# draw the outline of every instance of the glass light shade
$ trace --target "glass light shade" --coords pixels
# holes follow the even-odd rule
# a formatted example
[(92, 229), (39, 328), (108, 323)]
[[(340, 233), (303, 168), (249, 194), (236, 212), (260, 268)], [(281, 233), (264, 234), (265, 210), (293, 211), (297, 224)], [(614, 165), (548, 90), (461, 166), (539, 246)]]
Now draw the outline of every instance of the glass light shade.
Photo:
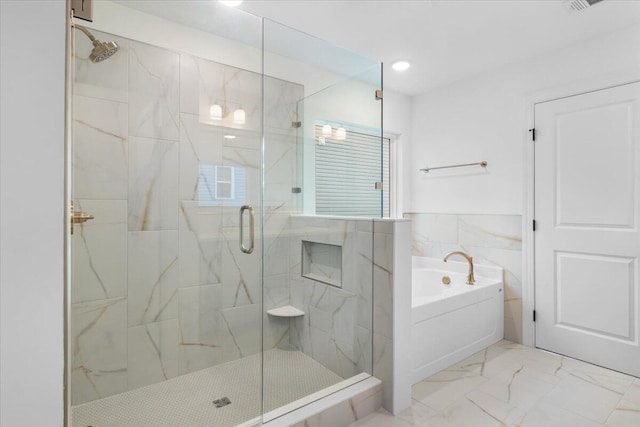
[(331, 136), (332, 132), (332, 127), (329, 125), (327, 124), (322, 126), (322, 135), (326, 137), (327, 137)]
[(222, 119), (223, 111), (222, 106), (218, 104), (212, 104), (210, 108), (210, 119), (215, 120), (220, 120)]
[(233, 122), (237, 124), (245, 124), (246, 120), (246, 114), (244, 110), (240, 108), (236, 110), (235, 109), (233, 116)]
[(337, 128), (336, 133), (336, 139), (339, 140), (345, 140), (346, 138), (346, 129), (343, 127), (339, 127), (341, 128)]

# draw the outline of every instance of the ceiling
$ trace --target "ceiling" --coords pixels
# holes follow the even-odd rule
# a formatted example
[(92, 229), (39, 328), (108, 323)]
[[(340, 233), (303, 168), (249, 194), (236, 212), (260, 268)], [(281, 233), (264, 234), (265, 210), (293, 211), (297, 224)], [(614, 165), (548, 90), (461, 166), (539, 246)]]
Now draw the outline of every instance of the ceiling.
[[(379, 0), (321, 1), (246, 0), (239, 8), (256, 15), (268, 18), (384, 62), (384, 75), (385, 87), (410, 95), (414, 95), (508, 64), (537, 56), (632, 25), (640, 24), (640, 0), (606, 0), (580, 12), (568, 13), (560, 0), (489, 0), (391, 1)], [(398, 58), (411, 60), (412, 68), (402, 73), (394, 72), (389, 65)]]

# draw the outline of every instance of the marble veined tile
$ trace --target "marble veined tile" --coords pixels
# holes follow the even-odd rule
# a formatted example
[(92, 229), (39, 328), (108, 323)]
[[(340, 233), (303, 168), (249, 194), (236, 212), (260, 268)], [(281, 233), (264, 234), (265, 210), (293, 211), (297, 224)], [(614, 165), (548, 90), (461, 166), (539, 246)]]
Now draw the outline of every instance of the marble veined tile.
[[(562, 368), (566, 371), (570, 372), (571, 375), (596, 385), (617, 393), (625, 394), (625, 397), (629, 396), (629, 400), (633, 400), (634, 377), (598, 366), (567, 357), (562, 357)], [(637, 395), (635, 397), (640, 403), (640, 387), (635, 386)]]
[(92, 29), (91, 33), (98, 39), (102, 41), (115, 41), (119, 47), (118, 52), (106, 60), (98, 63), (93, 63), (89, 58), (93, 45), (89, 38), (82, 34), (79, 30), (74, 32), (75, 39), (74, 66), (75, 70), (74, 77), (74, 94), (126, 103), (128, 99), (128, 72), (129, 50), (129, 41), (123, 38)]
[[(374, 376), (379, 379), (385, 384), (392, 384), (393, 380), (393, 341), (390, 339), (379, 334), (374, 331), (372, 338), (373, 342), (372, 367)], [(393, 391), (391, 387), (383, 387), (383, 400), (386, 402), (392, 402), (393, 395)], [(418, 398), (414, 395), (416, 399)]]
[(111, 299), (87, 302), (72, 305), (71, 325), (72, 331), (72, 367), (71, 378), (72, 404), (75, 405), (117, 394), (127, 390), (127, 357), (126, 316), (127, 304), (125, 298)]
[(198, 115), (186, 114), (181, 114), (180, 147), (180, 198), (183, 200), (198, 200), (198, 189), (201, 166), (223, 166), (222, 154), (224, 129), (200, 122)]
[(179, 140), (179, 119), (178, 114), (180, 98), (179, 89), (179, 55), (173, 52), (149, 45), (130, 41), (129, 78), (129, 134), (133, 136), (169, 140), (175, 141)]
[(298, 113), (297, 104), (304, 96), (304, 86), (268, 76), (264, 76), (264, 83), (265, 126), (270, 128), (291, 129), (293, 122), (298, 120)]
[(245, 357), (259, 352), (261, 347), (261, 330), (260, 326), (262, 313), (260, 304), (252, 304), (238, 307), (223, 309), (223, 318), (226, 323), (226, 332), (222, 326), (222, 335), (227, 340), (223, 342), (225, 354), (228, 359), (232, 355), (232, 360), (238, 357)]
[[(454, 370), (467, 371), (487, 378), (491, 378), (501, 372), (512, 367), (510, 363), (513, 359), (505, 357), (507, 350), (498, 346), (494, 345), (476, 353), (453, 365), (450, 369)], [(513, 365), (519, 367), (517, 358), (514, 358)]]
[[(381, 408), (379, 410), (358, 421), (351, 426), (353, 427), (407, 427), (416, 425), (394, 416), (385, 410)], [(307, 427), (302, 425), (299, 427)]]
[(502, 249), (506, 249), (522, 251), (522, 217), (519, 215), (458, 215), (458, 225), (459, 231), (458, 242), (463, 245)]
[(158, 231), (156, 232), (130, 232), (128, 238), (128, 325), (133, 326), (157, 322), (161, 320), (177, 318), (178, 260), (178, 236), (176, 231)]
[(633, 383), (627, 390), (622, 398), (637, 405), (640, 405), (640, 379), (636, 379)]
[(241, 251), (239, 245), (238, 228), (229, 227), (224, 232), (224, 239), (222, 248), (221, 257), (224, 268), (221, 273), (223, 288), (223, 308), (239, 307), (246, 305), (258, 304), (261, 300), (261, 283), (260, 242), (256, 237), (255, 244), (255, 248), (253, 254), (246, 254)]
[(178, 364), (179, 328), (177, 319), (170, 320), (133, 327), (128, 329), (128, 387), (131, 390), (178, 376)]
[(555, 384), (542, 380), (535, 372), (524, 370), (524, 363), (518, 367), (514, 367), (506, 370), (496, 375), (488, 381), (479, 386), (477, 390), (491, 396), (505, 404), (518, 408), (525, 412), (532, 408), (535, 404), (550, 392), (555, 386)]
[(291, 188), (294, 187), (297, 177), (297, 162), (295, 138), (288, 139), (290, 140), (268, 141), (265, 144), (265, 176), (264, 180), (265, 184), (264, 199), (265, 203), (273, 205), (278, 205), (284, 203), (290, 203), (296, 195), (291, 193)]
[(437, 411), (425, 405), (414, 399), (412, 399), (411, 406), (398, 414), (397, 417), (398, 419), (403, 420), (413, 426), (417, 426), (426, 424), (427, 420), (437, 414)]
[(71, 237), (72, 269), (72, 302), (76, 303), (81, 302), (127, 296), (127, 213), (126, 201), (120, 200), (75, 200), (75, 210), (86, 212), (96, 217), (83, 224), (75, 224), (74, 233)]
[(176, 143), (169, 141), (135, 138), (131, 138), (131, 158), (129, 180), (129, 193), (128, 198), (129, 204), (128, 225), (130, 231), (165, 230), (178, 230), (178, 147)]
[(223, 149), (223, 164), (227, 166), (232, 166), (236, 168), (240, 168), (244, 170), (246, 180), (245, 189), (245, 197), (244, 204), (257, 205), (261, 199), (260, 170), (260, 151), (256, 149), (250, 149), (233, 146), (225, 146)]
[(180, 201), (179, 234), (180, 282), (180, 286), (189, 286), (221, 283), (223, 263), (222, 254), (223, 242), (222, 227), (222, 212), (220, 207), (212, 206), (199, 206), (197, 202), (187, 201)]
[(522, 421), (519, 425), (521, 427), (566, 427), (570, 426), (581, 427), (600, 427), (603, 425), (587, 419), (575, 413), (561, 408), (551, 403), (541, 401), (536, 406), (526, 413)]
[(448, 407), (453, 402), (475, 389), (487, 380), (486, 378), (466, 370), (462, 370), (454, 368), (449, 368), (438, 373), (420, 382), (413, 385), (413, 397), (422, 403), (432, 408), (440, 411)]
[(483, 411), (506, 426), (519, 425), (525, 416), (526, 412), (522, 409), (492, 395), (478, 390), (475, 390), (466, 395), (467, 400), (468, 400)]
[(180, 353), (180, 374), (184, 374), (213, 366), (222, 362), (222, 354), (221, 329), (222, 290), (220, 284), (183, 288), (179, 290)]
[(415, 241), (445, 243), (454, 244), (458, 243), (458, 220), (457, 215), (445, 214), (413, 213), (404, 215), (412, 220), (412, 236)]
[[(198, 115), (201, 121), (234, 129), (245, 129), (260, 130), (262, 125), (261, 111), (262, 101), (262, 78), (259, 74), (227, 65), (185, 55), (181, 55), (180, 64), (181, 83), (180, 106), (180, 112)], [(216, 120), (211, 118), (210, 109), (214, 103), (222, 107), (222, 119)], [(234, 122), (234, 112), (239, 109), (245, 110), (245, 123)]]
[(265, 276), (272, 276), (276, 275), (287, 274), (289, 269), (288, 261), (289, 241), (289, 215), (285, 214), (273, 213), (265, 218), (263, 231), (265, 239), (264, 250), (264, 272)]
[(373, 335), (372, 330), (356, 325), (355, 330), (354, 360), (358, 370), (362, 372), (373, 373)]
[(607, 419), (616, 406), (623, 394), (614, 392), (604, 387), (596, 385), (590, 382), (574, 376), (566, 376), (543, 400), (545, 403), (552, 404), (567, 410), (598, 423), (605, 423)]
[(461, 398), (456, 400), (448, 407), (429, 419), (425, 425), (432, 427), (461, 427), (465, 426), (472, 427), (501, 427), (504, 425), (501, 421), (485, 411), (471, 400), (465, 398)]
[(122, 103), (80, 96), (75, 96), (73, 107), (74, 146), (73, 155), (73, 197), (89, 199), (127, 199), (127, 190), (129, 147), (127, 132), (127, 105)]
[(608, 427), (621, 427), (636, 426), (640, 425), (640, 404), (623, 399), (618, 404), (607, 420), (606, 425)]

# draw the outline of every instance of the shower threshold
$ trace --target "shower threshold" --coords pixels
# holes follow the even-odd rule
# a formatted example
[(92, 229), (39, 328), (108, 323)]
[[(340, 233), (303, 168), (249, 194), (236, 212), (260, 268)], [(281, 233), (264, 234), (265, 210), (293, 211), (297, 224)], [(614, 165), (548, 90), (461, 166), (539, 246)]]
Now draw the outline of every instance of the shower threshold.
[[(363, 379), (369, 374), (360, 374), (347, 381), (300, 351), (273, 349), (264, 352), (264, 397), (261, 392), (261, 371), (262, 361), (259, 354), (208, 368), (144, 387), (72, 407), (72, 427), (111, 427), (164, 427), (213, 425), (219, 427), (247, 426), (259, 424), (262, 404), (264, 404), (265, 422)], [(219, 408), (213, 402), (224, 396), (231, 402)]]

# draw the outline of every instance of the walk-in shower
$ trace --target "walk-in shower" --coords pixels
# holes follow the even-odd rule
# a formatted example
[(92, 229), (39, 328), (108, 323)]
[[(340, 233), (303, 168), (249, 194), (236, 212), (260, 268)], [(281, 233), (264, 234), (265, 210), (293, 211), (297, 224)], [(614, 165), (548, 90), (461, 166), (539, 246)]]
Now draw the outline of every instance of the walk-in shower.
[[(208, 1), (96, 1), (91, 22), (69, 22), (86, 35), (71, 37), (71, 129), (68, 203), (84, 215), (69, 238), (68, 396), (70, 426), (236, 426), (268, 422), (313, 401), (371, 376), (373, 369), (373, 218), (381, 215), (380, 191), (382, 147), (381, 132), (381, 64), (284, 26)], [(336, 169), (330, 193), (315, 192), (325, 175), (317, 173), (316, 154), (331, 146), (336, 163), (345, 156), (361, 178), (370, 180), (371, 193), (366, 200), (340, 200), (341, 192), (353, 183), (347, 171)], [(324, 201), (331, 194), (334, 203), (368, 204), (365, 217), (316, 216), (315, 205)], [(318, 138), (318, 127), (331, 122), (342, 131)], [(366, 151), (370, 168), (358, 167), (359, 153)]]

